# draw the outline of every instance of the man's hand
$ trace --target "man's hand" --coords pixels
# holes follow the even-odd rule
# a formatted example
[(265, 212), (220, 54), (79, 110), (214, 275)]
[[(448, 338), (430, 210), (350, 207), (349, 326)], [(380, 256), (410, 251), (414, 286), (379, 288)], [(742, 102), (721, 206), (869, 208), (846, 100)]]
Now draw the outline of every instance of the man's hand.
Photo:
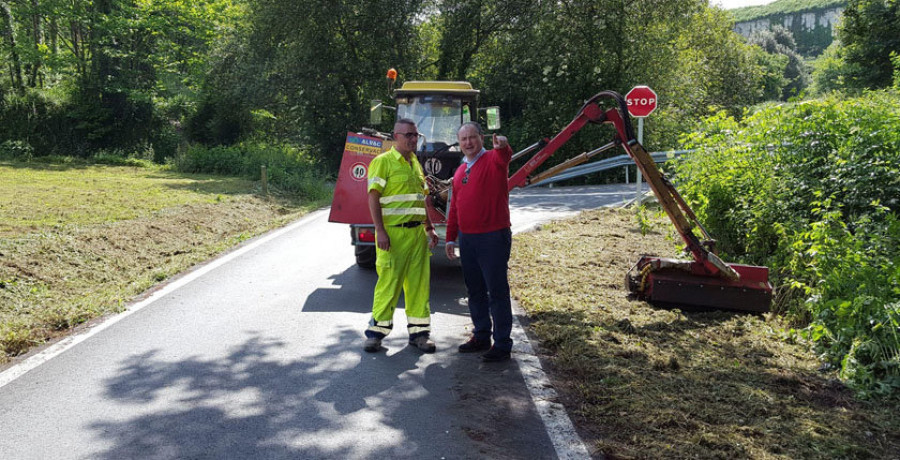
[(438, 237), (434, 229), (432, 228), (428, 230), (427, 229), (426, 234), (429, 240), (429, 249), (433, 249), (437, 246), (438, 242)]
[(376, 232), (376, 244), (379, 249), (386, 251), (390, 251), (390, 239), (386, 232)]
[(493, 149), (499, 149), (508, 146), (508, 141), (507, 137), (493, 133)]
[(453, 260), (457, 259), (457, 257), (455, 251), (456, 244), (452, 242), (448, 242), (445, 246), (445, 253), (447, 258), (452, 261)]

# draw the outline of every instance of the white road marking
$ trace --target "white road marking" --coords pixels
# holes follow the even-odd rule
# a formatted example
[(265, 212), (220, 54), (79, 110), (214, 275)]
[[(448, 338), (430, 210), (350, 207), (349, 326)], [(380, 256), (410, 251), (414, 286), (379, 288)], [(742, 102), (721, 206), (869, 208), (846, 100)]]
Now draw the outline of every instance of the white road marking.
[(540, 362), (533, 349), (517, 317), (522, 311), (516, 306), (517, 313), (514, 317), (512, 335), (515, 343), (513, 356), (518, 363), (533, 402), (546, 427), (549, 436), (559, 459), (571, 460), (591, 458), (588, 450), (579, 436), (567, 414), (564, 406), (557, 401), (558, 396), (542, 368)]
[(226, 254), (166, 285), (153, 293), (145, 299), (136, 303), (120, 314), (114, 315), (81, 334), (77, 334), (64, 338), (36, 354), (0, 373), (0, 389), (48, 361), (72, 348), (158, 300), (236, 258), (282, 235), (317, 219), (328, 212), (328, 208), (313, 212), (299, 220), (287, 226), (267, 234), (258, 240), (252, 241), (232, 252)]

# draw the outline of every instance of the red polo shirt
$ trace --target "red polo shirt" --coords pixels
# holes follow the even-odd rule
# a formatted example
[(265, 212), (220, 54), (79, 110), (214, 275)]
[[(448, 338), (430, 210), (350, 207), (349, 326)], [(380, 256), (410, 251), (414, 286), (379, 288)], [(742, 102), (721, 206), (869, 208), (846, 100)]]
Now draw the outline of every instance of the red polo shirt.
[[(465, 162), (456, 169), (452, 183), (452, 195), (447, 222), (446, 241), (456, 241), (458, 233), (486, 233), (510, 227), (508, 181), (509, 165), (513, 151), (508, 144), (505, 148), (486, 151), (471, 168), (467, 178)], [(462, 182), (466, 177), (466, 183)]]

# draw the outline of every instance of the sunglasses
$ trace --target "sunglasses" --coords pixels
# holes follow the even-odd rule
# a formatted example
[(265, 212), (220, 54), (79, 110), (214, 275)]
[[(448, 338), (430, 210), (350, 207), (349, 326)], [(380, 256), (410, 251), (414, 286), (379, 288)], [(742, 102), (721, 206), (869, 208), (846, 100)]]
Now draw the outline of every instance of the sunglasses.
[(407, 139), (411, 139), (418, 138), (419, 134), (418, 132), (400, 133), (396, 133), (395, 131), (394, 136), (403, 136), (407, 138)]

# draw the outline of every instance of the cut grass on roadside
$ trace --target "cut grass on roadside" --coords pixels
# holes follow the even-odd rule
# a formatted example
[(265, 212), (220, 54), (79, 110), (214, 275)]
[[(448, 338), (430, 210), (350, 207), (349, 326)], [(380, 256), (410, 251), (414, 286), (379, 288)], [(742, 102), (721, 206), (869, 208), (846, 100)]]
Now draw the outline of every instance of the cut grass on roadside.
[(255, 184), (241, 178), (182, 174), (155, 169), (93, 165), (10, 163), (0, 163), (0, 237), (16, 238), (27, 234), (74, 226), (82, 227), (143, 217), (160, 210), (178, 206), (221, 201), (232, 195), (245, 195), (252, 192)]
[(158, 169), (123, 167), (0, 163), (0, 336), (0, 364), (86, 321), (122, 309), (126, 302), (152, 286), (247, 239), (279, 226), (325, 203), (301, 201), (297, 199), (264, 199), (257, 195), (258, 183), (238, 178), (174, 173)]
[(778, 317), (721, 312), (687, 312), (663, 309), (627, 297), (623, 278), (642, 253), (677, 257), (674, 228), (661, 216), (637, 218), (633, 210), (606, 210), (586, 212), (575, 218), (546, 225), (541, 230), (516, 236), (510, 270), (512, 292), (528, 315), (531, 331), (536, 335), (562, 399), (595, 454), (614, 458), (896, 458), (900, 448), (900, 421), (896, 401), (860, 401), (830, 373), (819, 372), (821, 362), (794, 336), (783, 332), (786, 326)]

